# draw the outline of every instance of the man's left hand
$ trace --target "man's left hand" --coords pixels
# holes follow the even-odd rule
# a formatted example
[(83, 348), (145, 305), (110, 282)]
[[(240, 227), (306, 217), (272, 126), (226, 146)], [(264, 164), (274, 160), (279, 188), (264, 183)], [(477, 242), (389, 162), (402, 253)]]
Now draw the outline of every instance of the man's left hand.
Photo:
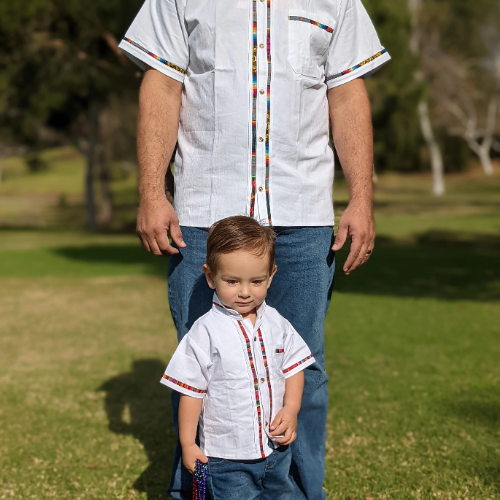
[(370, 203), (351, 200), (348, 206), (341, 217), (338, 230), (332, 250), (336, 252), (340, 250), (344, 245), (349, 236), (351, 239), (351, 245), (349, 254), (342, 269), (347, 276), (362, 265), (367, 262), (373, 251), (375, 236), (375, 228), (372, 204)]

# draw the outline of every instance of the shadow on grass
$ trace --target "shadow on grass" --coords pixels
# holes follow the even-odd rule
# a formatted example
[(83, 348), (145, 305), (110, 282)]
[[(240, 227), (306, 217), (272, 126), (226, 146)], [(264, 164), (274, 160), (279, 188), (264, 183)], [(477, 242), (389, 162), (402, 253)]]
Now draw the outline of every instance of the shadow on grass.
[(122, 265), (142, 265), (146, 274), (161, 276), (166, 278), (168, 266), (168, 256), (156, 256), (147, 252), (139, 243), (135, 244), (100, 244), (75, 247), (62, 247), (53, 249), (52, 252), (67, 259), (92, 264), (108, 264), (111, 266)]
[(475, 462), (475, 473), (485, 481), (485, 483), (493, 487), (500, 492), (500, 459), (498, 455), (498, 448), (500, 445), (500, 391), (497, 386), (487, 388), (477, 389), (461, 393), (455, 395), (454, 399), (446, 404), (448, 411), (457, 417), (466, 422), (466, 432), (470, 432), (474, 438), (472, 431), (478, 432), (479, 431), (485, 432), (489, 436), (488, 449), (482, 451), (480, 456)]
[(500, 237), (492, 235), (485, 235), (474, 237), (452, 232), (437, 232), (433, 231), (417, 236), (416, 241), (406, 243), (381, 237), (377, 239), (375, 251), (368, 264), (349, 276), (345, 276), (340, 270), (348, 252), (343, 251), (338, 255), (335, 291), (342, 293), (357, 293), (404, 297), (424, 297), (451, 300), (476, 300), (483, 301), (500, 299)]
[[(500, 237), (495, 235), (469, 235), (462, 233), (433, 231), (417, 236), (413, 242), (403, 242), (381, 237), (377, 239), (375, 252), (367, 264), (347, 278), (340, 270), (348, 252), (344, 250), (337, 256), (337, 276), (334, 290), (341, 293), (360, 293), (386, 296), (409, 297), (425, 297), (452, 300), (500, 300)], [(109, 263), (110, 266), (143, 264), (145, 273), (166, 277), (166, 258), (152, 256), (138, 245), (96, 245), (83, 247), (67, 247), (55, 249), (56, 253), (72, 260), (94, 263)]]
[(176, 436), (173, 428), (170, 391), (159, 383), (165, 368), (165, 362), (158, 359), (143, 359), (134, 361), (130, 372), (118, 375), (105, 382), (98, 390), (106, 392), (105, 401), (105, 410), (108, 418), (110, 431), (119, 434), (130, 434), (142, 444), (150, 464), (135, 482), (133, 486), (137, 491), (146, 492), (148, 500), (166, 500), (172, 498), (167, 495), (167, 490), (176, 442)]

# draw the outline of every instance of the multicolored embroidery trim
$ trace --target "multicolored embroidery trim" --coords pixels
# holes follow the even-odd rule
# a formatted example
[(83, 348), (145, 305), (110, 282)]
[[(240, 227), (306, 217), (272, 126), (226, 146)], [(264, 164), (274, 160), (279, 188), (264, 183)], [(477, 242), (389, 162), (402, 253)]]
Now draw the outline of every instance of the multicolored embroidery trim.
[(334, 29), (326, 25), (322, 24), (318, 22), (305, 17), (299, 16), (289, 16), (289, 20), (295, 21), (299, 21), (309, 23), (318, 27), (330, 33), (333, 33)]
[(264, 342), (260, 328), (258, 330), (258, 336), (261, 348), (264, 366), (266, 371), (267, 382), (268, 388), (270, 405), (269, 414), (269, 421), (271, 421), (273, 413), (272, 412), (273, 399), (272, 394), (272, 389), (269, 370), (265, 348)]
[(386, 53), (387, 53), (387, 49), (383, 49), (383, 50), (355, 66), (349, 69), (337, 74), (330, 76), (326, 78), (326, 82), (340, 77), (350, 73), (371, 62)]
[(136, 42), (126, 37), (122, 39), (129, 43), (147, 54), (163, 64), (179, 72), (184, 75), (186, 72), (186, 70), (158, 56)]
[(280, 348), (281, 349), (277, 349), (276, 348), (275, 353), (278, 354), (284, 353), (284, 349)]
[(255, 396), (257, 411), (258, 422), (259, 438), (259, 442), (261, 453), (261, 458), (266, 458), (263, 446), (262, 434), (262, 418), (260, 398), (259, 385), (251, 348), (251, 344), (243, 325), (241, 321), (237, 321), (243, 334), (246, 344), (247, 348), (247, 352), (252, 373), (254, 380), (254, 384)]
[(256, 158), (257, 136), (256, 124), (257, 90), (257, 0), (253, 0), (253, 31), (252, 35), (253, 39), (252, 64), (252, 146), (251, 169), (251, 176), (252, 182), (250, 206), (250, 216), (254, 218), (255, 212), (256, 178)]
[(283, 374), (285, 374), (291, 371), (297, 367), (304, 363), (313, 357), (312, 354), (298, 362), (291, 366), (283, 370)]
[(268, 66), (267, 89), (267, 103), (266, 126), (266, 140), (265, 144), (266, 166), (265, 188), (266, 194), (266, 204), (269, 224), (272, 225), (272, 221), (270, 205), (269, 186), (270, 157), (269, 152), (270, 119), (271, 113), (270, 114), (271, 105), (270, 97), (271, 89), (271, 69), (272, 71), (271, 61), (271, 0), (267, 0), (267, 56)]
[(207, 390), (198, 389), (194, 387), (190, 386), (171, 377), (164, 374), (163, 377), (165, 379), (183, 388), (198, 394), (203, 394), (207, 393)]

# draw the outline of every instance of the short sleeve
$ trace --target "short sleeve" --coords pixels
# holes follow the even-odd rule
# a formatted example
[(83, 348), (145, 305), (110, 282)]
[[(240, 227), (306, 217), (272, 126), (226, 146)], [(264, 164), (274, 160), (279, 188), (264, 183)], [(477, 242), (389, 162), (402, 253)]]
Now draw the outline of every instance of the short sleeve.
[(285, 378), (288, 378), (296, 374), (315, 362), (315, 359), (307, 345), (301, 337), (292, 326), (288, 322), (288, 329), (284, 345), (284, 356), (282, 365), (283, 367), (282, 371)]
[(208, 386), (209, 376), (209, 371), (211, 364), (209, 354), (192, 339), (188, 334), (181, 341), (170, 361), (161, 380), (161, 383), (180, 393), (193, 397), (202, 399), (206, 395)]
[(147, 65), (178, 81), (183, 82), (189, 58), (186, 32), (183, 20), (184, 16), (181, 0), (146, 0), (127, 32), (119, 46), (133, 62), (143, 69)]
[(346, 83), (362, 76), (366, 76), (390, 60), (388, 52), (381, 44), (373, 24), (366, 10), (360, 0), (342, 0), (337, 24), (329, 50), (325, 70), (327, 87), (332, 88)]

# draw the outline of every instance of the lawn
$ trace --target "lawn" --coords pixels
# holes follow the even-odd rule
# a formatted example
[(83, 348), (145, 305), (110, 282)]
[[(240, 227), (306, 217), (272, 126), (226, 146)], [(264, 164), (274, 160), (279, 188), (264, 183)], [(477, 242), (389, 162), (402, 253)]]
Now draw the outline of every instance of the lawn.
[[(500, 175), (488, 180), (474, 174), (449, 177), (447, 198), (438, 201), (428, 194), (428, 177), (381, 176), (377, 189), (378, 246), (368, 266), (347, 278), (339, 272), (325, 329), (330, 398), (326, 484), (329, 500), (364, 499), (500, 499)], [(164, 500), (175, 437), (170, 423), (169, 392), (157, 382), (177, 342), (167, 305), (166, 259), (148, 256), (131, 234), (88, 234), (78, 230), (68, 231), (6, 228), (0, 231), (0, 499), (125, 499)], [(15, 188), (6, 176), (0, 195), (6, 197), (32, 197), (37, 185)], [(337, 191), (339, 214), (347, 197), (341, 182)], [(77, 188), (67, 187), (68, 196), (79, 197)], [(55, 186), (62, 185), (53, 172)]]

